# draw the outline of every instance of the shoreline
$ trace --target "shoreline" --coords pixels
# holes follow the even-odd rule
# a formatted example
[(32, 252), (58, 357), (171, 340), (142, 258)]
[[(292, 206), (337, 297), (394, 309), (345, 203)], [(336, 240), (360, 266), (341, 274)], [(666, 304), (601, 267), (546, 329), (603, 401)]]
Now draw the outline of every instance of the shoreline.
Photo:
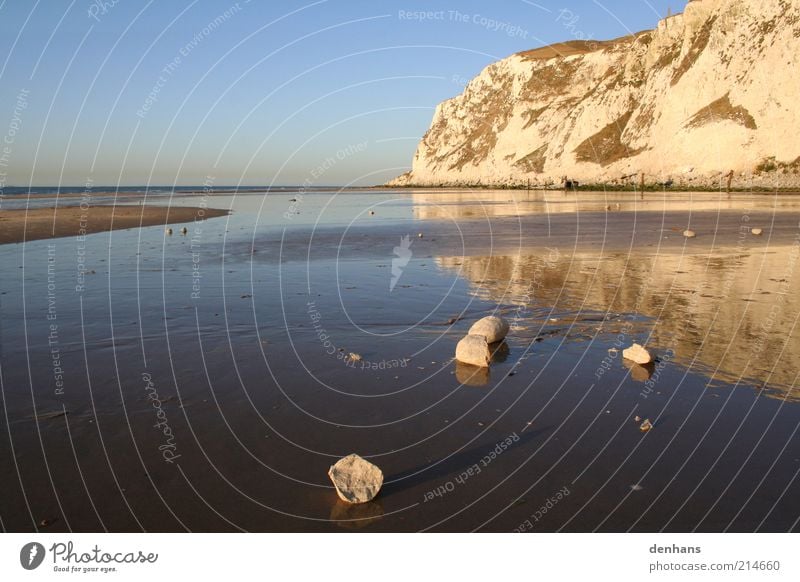
[[(641, 188), (628, 185), (600, 184), (589, 183), (566, 189), (562, 186), (527, 186), (527, 184), (483, 185), (445, 184), (429, 185), (423, 184), (397, 185), (387, 184), (364, 186), (332, 186), (305, 188), (301, 185), (295, 186), (285, 186), (271, 189), (223, 189), (210, 191), (196, 190), (183, 190), (150, 192), (146, 195), (151, 198), (205, 196), (250, 195), (258, 194), (269, 195), (297, 194), (298, 193), (309, 194), (337, 192), (412, 191), (502, 191), (506, 190), (519, 191), (602, 193), (610, 192), (641, 193)], [(690, 192), (732, 194), (756, 194), (760, 195), (775, 194), (800, 195), (800, 187), (785, 188), (733, 187), (729, 190), (718, 187), (711, 187), (674, 185), (669, 188), (655, 184), (645, 184), (644, 193), (678, 194)], [(38, 192), (24, 195), (0, 195), (0, 201), (55, 199), (53, 200), (84, 198), (85, 192), (45, 193)], [(141, 198), (146, 191), (117, 191), (109, 189), (93, 192), (91, 197)]]
[[(516, 216), (511, 192), (411, 195), (396, 213), (379, 202), (407, 197), (389, 194), (349, 196), (332, 223), (276, 228), (290, 196), (279, 196), (263, 209), (258, 198), (237, 201), (229, 220), (204, 223), (200, 247), (178, 234), (166, 242), (164, 230), (150, 230), (135, 249), (137, 232), (88, 238), (73, 262), (76, 240), (19, 247), (5, 247), (3, 375), (7, 414), (18, 466), (6, 440), (0, 463), (6, 474), (20, 473), (33, 512), (27, 512), (21, 487), (10, 489), (1, 512), (8, 531), (136, 531), (141, 528), (179, 531), (185, 518), (196, 531), (229, 531), (231, 522), (248, 531), (336, 531), (357, 526), (374, 531), (436, 529), (443, 515), (454, 515), (450, 529), (473, 530), (478, 525), (457, 512), (483, 493), (504, 484), (519, 492), (531, 486), (529, 474), (545, 474), (555, 463), (565, 483), (583, 479), (540, 523), (541, 530), (578, 529), (604, 521), (606, 530), (692, 529), (731, 481), (729, 473), (710, 470), (723, 454), (732, 466), (750, 450), (727, 446), (731, 433), (774, 453), (753, 470), (753, 484), (738, 481), (728, 490), (732, 500), (746, 500), (757, 485), (771, 505), (798, 468), (793, 462), (775, 463), (800, 416), (794, 381), (800, 342), (792, 327), (800, 299), (792, 293), (800, 234), (800, 199), (717, 202), (718, 195), (683, 195), (679, 204), (622, 200), (622, 210), (607, 211), (604, 195), (530, 197), (567, 200), (564, 211), (549, 212), (546, 200), (530, 203)], [(386, 487), (363, 514), (347, 513), (324, 478), (332, 459), (351, 449), (379, 459)], [(496, 362), (478, 374), (452, 360), (454, 348), (476, 320), (493, 313), (504, 314), (514, 325)], [(510, 532), (557, 489), (545, 480), (525, 495), (529, 502), (508, 508), (506, 499), (486, 496), (486, 514), (499, 517), (485, 529)], [(208, 466), (219, 458), (230, 478), (279, 500), (281, 513), (242, 505), (241, 499), (207, 484)], [(607, 508), (622, 501), (659, 454), (661, 470), (627, 501), (646, 507), (664, 490), (664, 501), (640, 524), (640, 508), (610, 516)], [(491, 460), (491, 468), (430, 502), (430, 492), (452, 482), (512, 434), (521, 440)], [(61, 506), (41, 473), (41, 451), (48, 453), (54, 483), (85, 483), (88, 491), (110, 491), (89, 508), (82, 488), (60, 487)], [(762, 529), (789, 529), (800, 514), (797, 496), (787, 496)], [(620, 346), (643, 341), (661, 361), (649, 368), (624, 364)], [(213, 492), (208, 501), (231, 521), (205, 510), (184, 479), (174, 479), (177, 465), (197, 471), (189, 477)], [(675, 514), (688, 486), (709, 479), (693, 513)], [(394, 249), (407, 236), (412, 255), (398, 276), (392, 272)], [(738, 521), (737, 506), (713, 519), (752, 529), (750, 512)], [(149, 509), (156, 484), (176, 517)], [(97, 459), (142, 459), (120, 465), (115, 479)], [(185, 211), (191, 221), (197, 208), (154, 208), (174, 221)], [(376, 215), (354, 223), (343, 219), (376, 203)], [(699, 441), (705, 452), (683, 472), (685, 460)], [(313, 217), (328, 202), (327, 197), (299, 209)], [(653, 421), (645, 442), (634, 413)], [(142, 207), (120, 207), (138, 225)], [(255, 466), (242, 447), (257, 453), (267, 466)], [(41, 211), (49, 231), (55, 210)], [(124, 508), (123, 494), (142, 521)], [(584, 510), (576, 526), (566, 520)], [(677, 488), (665, 483), (679, 473)], [(682, 236), (690, 226), (697, 238)]]
[[(604, 193), (607, 192), (642, 193), (641, 189), (628, 186), (593, 184), (589, 184), (571, 188), (557, 187), (548, 187), (519, 185), (392, 185), (377, 186), (369, 189), (404, 190), (447, 191), (457, 190), (462, 191), (489, 191), (493, 190), (563, 192)], [(728, 192), (725, 188), (672, 186), (668, 188), (656, 185), (645, 185), (643, 192), (648, 193), (688, 193), (692, 192), (705, 193), (766, 195), (771, 194), (800, 195), (800, 188), (731, 188)]]
[(0, 245), (29, 242), (37, 240), (68, 237), (135, 228), (191, 222), (229, 215), (229, 211), (220, 209), (192, 207), (140, 206), (116, 206), (102, 205), (84, 209), (80, 207), (42, 208), (23, 210), (0, 210)]

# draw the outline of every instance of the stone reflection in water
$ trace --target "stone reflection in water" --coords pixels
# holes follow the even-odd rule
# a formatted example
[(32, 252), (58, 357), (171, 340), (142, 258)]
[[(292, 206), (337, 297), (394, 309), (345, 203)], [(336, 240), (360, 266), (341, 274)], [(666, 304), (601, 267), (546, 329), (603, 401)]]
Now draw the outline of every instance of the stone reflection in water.
[(351, 504), (338, 499), (331, 509), (330, 520), (336, 523), (337, 526), (347, 529), (361, 529), (373, 524), (380, 520), (384, 514), (383, 505), (378, 501), (374, 501), (361, 504)]
[[(560, 259), (548, 262), (544, 250), (516, 256), (472, 257), (438, 257), (439, 267), (459, 271), (472, 283), (476, 297), (514, 308), (526, 318), (516, 325), (536, 333), (548, 326), (548, 319), (556, 313), (570, 340), (576, 333), (598, 332), (600, 341), (625, 333), (631, 341), (643, 339), (659, 353), (674, 353), (674, 362), (724, 382), (766, 386), (766, 394), (777, 397), (799, 398), (792, 390), (800, 364), (800, 331), (793, 328), (800, 309), (800, 294), (793, 292), (797, 287), (798, 246), (792, 245), (753, 250), (716, 250), (711, 254), (685, 254), (675, 250), (659, 254), (637, 253), (605, 254), (560, 249)], [(637, 370), (634, 379), (644, 378), (645, 371)], [(519, 337), (531, 342), (535, 337)], [(597, 318), (598, 312), (607, 316)]]
[(655, 364), (652, 363), (641, 365), (631, 361), (623, 359), (622, 361), (624, 366), (629, 370), (630, 376), (634, 381), (641, 382), (645, 382), (650, 379), (655, 371)]
[(456, 378), (460, 384), (467, 386), (478, 387), (482, 387), (488, 385), (490, 378), (490, 369), (486, 367), (480, 367), (471, 365), (456, 361), (455, 364), (455, 372)]

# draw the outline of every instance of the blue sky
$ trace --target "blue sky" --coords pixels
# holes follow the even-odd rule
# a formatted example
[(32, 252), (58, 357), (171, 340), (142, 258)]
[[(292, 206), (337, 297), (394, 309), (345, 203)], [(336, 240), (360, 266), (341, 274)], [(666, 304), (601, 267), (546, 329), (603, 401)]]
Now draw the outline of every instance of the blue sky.
[(231, 1), (184, 0), (152, 2), (140, 0), (0, 0), (0, 124), (2, 161), (0, 186), (77, 185), (203, 184), (228, 185), (297, 184), (330, 185), (379, 183), (406, 170), (438, 103), (461, 92), (463, 85), (489, 63), (522, 50), (576, 38), (608, 39), (653, 27), (669, 10), (681, 11), (682, 0), (596, 0), (396, 1), (329, 0)]

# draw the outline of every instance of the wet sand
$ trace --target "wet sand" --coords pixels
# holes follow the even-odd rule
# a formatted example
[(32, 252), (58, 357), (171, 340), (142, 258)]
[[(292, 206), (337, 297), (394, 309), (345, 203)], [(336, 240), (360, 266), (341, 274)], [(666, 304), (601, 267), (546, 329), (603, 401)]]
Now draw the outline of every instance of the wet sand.
[[(78, 292), (75, 242), (62, 239), (53, 255), (45, 242), (0, 247), (0, 355), (5, 430), (0, 432), (0, 518), (6, 531), (627, 531), (797, 531), (800, 517), (800, 406), (796, 391), (800, 334), (796, 328), (800, 199), (715, 201), (707, 195), (650, 204), (581, 194), (560, 203), (546, 195), (509, 203), (509, 192), (398, 193), (295, 200), (295, 196), (239, 198), (230, 219), (190, 226), (190, 236), (165, 239), (162, 229), (138, 229), (87, 238), (84, 282)], [(380, 465), (387, 479), (378, 499), (362, 507), (339, 503), (325, 473), (337, 458), (355, 452)], [(451, 361), (456, 344), (475, 320), (496, 311), (513, 321), (510, 337), (489, 370), (476, 370)], [(660, 359), (653, 367), (634, 367), (619, 358), (618, 344), (646, 342)], [(400, 266), (392, 249), (407, 235), (413, 257)], [(654, 429), (643, 434), (636, 418), (651, 419)], [(287, 224), (278, 220), (288, 208), (297, 213)], [(688, 241), (680, 233), (689, 226), (699, 235)], [(362, 356), (355, 364), (342, 356), (353, 352)]]
[(27, 210), (8, 210), (0, 211), (0, 244), (17, 243), (29, 241), (75, 236), (109, 231), (151, 226), (181, 223), (228, 215), (226, 210), (192, 207), (140, 206), (118, 206), (91, 206), (85, 209), (77, 206), (53, 208), (38, 208)]

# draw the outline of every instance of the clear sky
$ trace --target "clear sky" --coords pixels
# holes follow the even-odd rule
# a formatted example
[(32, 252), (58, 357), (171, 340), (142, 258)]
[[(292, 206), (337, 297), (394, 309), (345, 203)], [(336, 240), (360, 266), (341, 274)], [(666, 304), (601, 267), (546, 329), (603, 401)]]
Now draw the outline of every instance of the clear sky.
[(0, 175), (7, 185), (102, 185), (291, 184), (328, 185), (380, 183), (408, 169), (419, 138), (426, 132), (436, 104), (461, 92), (463, 85), (490, 63), (519, 51), (573, 38), (610, 39), (653, 27), (669, 10), (682, 11), (684, 0), (499, 0), (489, 1), (241, 0), (237, 2), (201, 0), (0, 0)]

